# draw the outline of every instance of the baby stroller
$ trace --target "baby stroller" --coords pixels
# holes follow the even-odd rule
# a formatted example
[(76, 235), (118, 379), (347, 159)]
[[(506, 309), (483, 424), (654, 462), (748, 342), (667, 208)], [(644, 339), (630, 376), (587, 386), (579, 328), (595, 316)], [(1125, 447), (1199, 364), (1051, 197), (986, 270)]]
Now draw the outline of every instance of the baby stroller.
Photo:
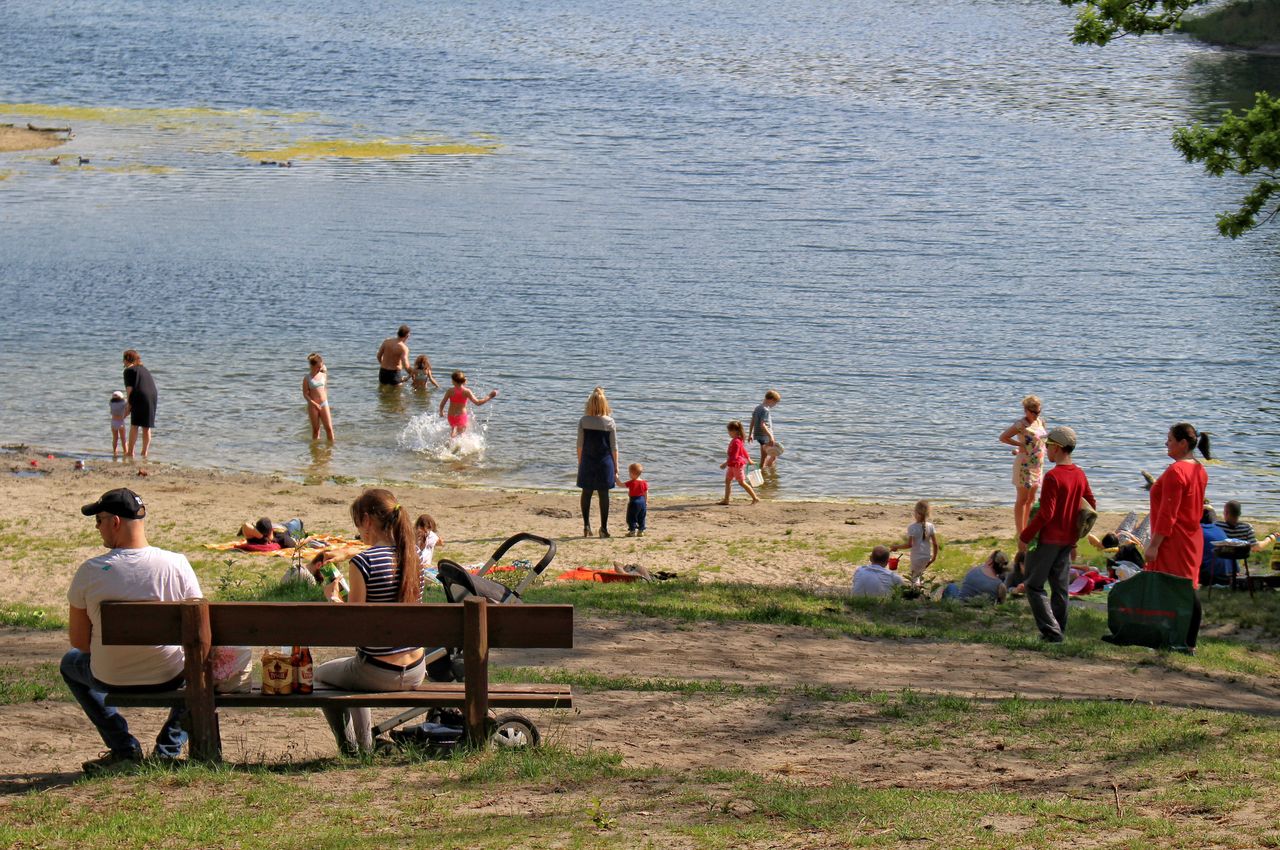
[[(529, 533), (519, 533), (504, 541), (482, 567), (474, 574), (451, 560), (443, 559), (438, 563), (438, 579), (443, 587), (447, 603), (459, 603), (471, 596), (481, 596), (495, 604), (521, 604), (523, 592), (545, 571), (555, 557), (556, 545), (553, 540)], [(452, 708), (412, 708), (372, 728), (375, 737), (390, 733), (391, 746), (415, 746), (443, 753), (456, 749), (464, 738), (464, 721), (462, 711)], [(538, 746), (541, 734), (531, 720), (518, 713), (505, 713), (490, 718), (490, 741), (501, 747)], [(499, 563), (513, 547), (526, 541), (545, 547), (545, 553), (525, 574), (514, 587), (508, 587), (486, 576), (502, 568)], [(438, 648), (426, 652), (427, 676), (432, 682), (465, 681), (465, 667), (461, 648)], [(404, 725), (426, 714), (426, 720), (413, 725)]]

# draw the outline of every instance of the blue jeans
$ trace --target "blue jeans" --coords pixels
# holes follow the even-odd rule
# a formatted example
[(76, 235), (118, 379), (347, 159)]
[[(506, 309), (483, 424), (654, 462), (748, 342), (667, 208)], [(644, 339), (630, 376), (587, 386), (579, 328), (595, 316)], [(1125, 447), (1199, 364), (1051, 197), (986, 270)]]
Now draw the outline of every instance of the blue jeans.
[[(104, 698), (108, 689), (122, 691), (155, 691), (172, 690), (181, 685), (182, 678), (156, 685), (113, 688), (93, 678), (90, 665), (90, 654), (73, 648), (68, 651), (61, 660), (60, 671), (70, 691), (98, 731), (104, 743), (113, 753), (124, 754), (140, 752), (141, 747), (138, 741), (129, 731), (126, 721), (116, 708), (105, 705)], [(156, 738), (155, 755), (164, 758), (179, 758), (188, 737), (180, 723), (185, 710), (184, 705), (173, 708)]]
[(646, 527), (647, 505), (647, 500), (645, 496), (638, 496), (630, 499), (627, 506), (626, 517), (628, 529), (632, 531), (644, 531)]

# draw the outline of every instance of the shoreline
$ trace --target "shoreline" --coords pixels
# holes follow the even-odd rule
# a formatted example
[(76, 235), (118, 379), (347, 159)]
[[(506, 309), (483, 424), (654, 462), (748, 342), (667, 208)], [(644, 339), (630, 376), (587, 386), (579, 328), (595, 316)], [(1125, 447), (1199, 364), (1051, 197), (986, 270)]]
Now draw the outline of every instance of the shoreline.
[[(157, 460), (113, 460), (109, 452), (58, 447), (39, 447), (23, 442), (0, 443), (0, 464), (8, 457), (29, 456), (42, 459), (50, 454), (57, 458), (73, 461), (79, 459), (102, 468), (126, 470), (147, 466), (159, 466), (178, 470), (203, 471), (279, 479), (306, 486), (325, 485), (400, 488), (469, 492), (513, 493), (578, 497), (579, 488), (529, 485), (504, 485), (450, 481), (423, 482), (382, 477), (368, 478), (335, 472), (319, 476), (289, 470), (261, 470), (241, 467), (211, 466), (183, 461)], [(855, 496), (773, 495), (767, 481), (762, 496), (764, 501), (782, 504), (851, 505), (903, 508), (910, 514), (910, 508), (921, 496), (886, 496), (864, 497)], [(1013, 499), (1011, 495), (1007, 502), (982, 500), (962, 501), (946, 498), (925, 497), (937, 509), (981, 511), (1008, 511), (1011, 517)], [(674, 491), (666, 495), (657, 492), (656, 498), (674, 500), (697, 501), (722, 495), (718, 489)], [(1146, 513), (1146, 501), (1142, 500), (1118, 507), (1107, 506), (1100, 513), (1122, 516), (1130, 510)], [(1265, 523), (1280, 518), (1253, 512), (1249, 518)], [(621, 483), (613, 490), (620, 495), (625, 509), (625, 487)]]
[(63, 138), (56, 134), (64, 132), (63, 130), (47, 129), (33, 129), (9, 125), (0, 125), (0, 153), (17, 153), (51, 149), (66, 144), (70, 138)]

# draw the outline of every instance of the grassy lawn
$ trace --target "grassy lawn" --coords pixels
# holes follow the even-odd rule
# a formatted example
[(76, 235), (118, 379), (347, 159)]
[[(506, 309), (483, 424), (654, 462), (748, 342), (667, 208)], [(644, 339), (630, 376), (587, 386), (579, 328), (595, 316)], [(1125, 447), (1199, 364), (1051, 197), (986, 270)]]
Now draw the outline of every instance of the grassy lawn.
[[(870, 692), (793, 683), (764, 685), (712, 678), (652, 677), (546, 668), (493, 668), (494, 681), (571, 683), (589, 705), (592, 693), (662, 694), (676, 706), (756, 705), (804, 733), (806, 751), (880, 754), (913, 761), (921, 770), (831, 771), (798, 782), (782, 772), (752, 772), (728, 757), (722, 766), (636, 766), (608, 749), (576, 745), (569, 726), (566, 744), (534, 751), (466, 753), (439, 761), (411, 751), (371, 759), (224, 766), (144, 767), (138, 772), (0, 798), (0, 846), (18, 848), (250, 847), (615, 848), (1054, 848), (1068, 846), (1129, 848), (1280, 847), (1280, 719), (1103, 700), (973, 699), (912, 691)], [(585, 615), (642, 616), (703, 625), (746, 623), (799, 627), (830, 635), (973, 642), (1071, 657), (1096, 657), (1212, 673), (1276, 676), (1280, 671), (1272, 641), (1280, 635), (1280, 594), (1216, 594), (1206, 604), (1206, 624), (1232, 624), (1233, 635), (1204, 639), (1197, 658), (1108, 646), (1097, 638), (1106, 630), (1105, 610), (1073, 609), (1069, 641), (1057, 647), (1039, 644), (1023, 601), (997, 607), (911, 599), (863, 600), (808, 589), (682, 580), (649, 584), (546, 583), (529, 593), (529, 602), (569, 602)], [(318, 587), (274, 585), (286, 562), (203, 562), (206, 591), (215, 598), (297, 601), (318, 598)], [(0, 665), (0, 705), (68, 699), (53, 661), (30, 665)], [(30, 606), (0, 605), (0, 625), (64, 629), (61, 615)], [(961, 569), (995, 540), (954, 543), (945, 569)], [(743, 749), (779, 747), (767, 734), (740, 741)], [(852, 551), (827, 554), (834, 564), (860, 555)], [(676, 729), (669, 744), (678, 751), (682, 738)]]
[[(1140, 648), (1110, 646), (1099, 639), (1109, 630), (1101, 596), (1098, 607), (1072, 609), (1067, 641), (1056, 646), (1040, 642), (1026, 602), (1018, 599), (1003, 605), (973, 605), (896, 597), (882, 600), (818, 594), (801, 588), (679, 580), (659, 583), (607, 584), (576, 582), (548, 582), (527, 593), (527, 602), (571, 603), (584, 612), (621, 616), (638, 615), (685, 622), (724, 623), (732, 622), (798, 626), (847, 636), (982, 643), (1065, 656), (1109, 658), (1131, 663), (1264, 676), (1280, 675), (1280, 660), (1268, 646), (1246, 636), (1202, 639), (1197, 657), (1156, 653)], [(1249, 623), (1248, 628), (1264, 635), (1280, 631), (1280, 594), (1261, 594), (1250, 603), (1246, 594), (1217, 594), (1205, 604), (1207, 626), (1220, 622)]]
[[(1280, 745), (1280, 729), (1275, 722), (1246, 727), (1221, 723), (1214, 714), (1111, 703), (947, 702), (900, 695), (878, 701), (890, 735), (909, 723), (917, 740), (939, 725), (951, 731), (945, 746), (993, 748), (989, 735), (1000, 734), (999, 747), (1039, 753), (1046, 773), (1067, 762), (1081, 767), (1071, 781), (1013, 789), (1000, 787), (998, 775), (962, 788), (869, 787), (852, 776), (809, 785), (732, 769), (681, 771), (627, 767), (617, 755), (597, 750), (488, 751), (434, 761), (406, 753), (366, 763), (336, 760), (284, 766), (144, 768), (134, 775), (81, 781), (70, 787), (26, 794), (0, 802), (0, 843), (12, 848), (133, 847), (306, 847), (573, 848), (904, 847), (1049, 848), (1076, 845), (1139, 848), (1280, 847), (1280, 830), (1256, 812), (1277, 813), (1268, 790), (1280, 778), (1274, 760), (1258, 760), (1255, 754)], [(1083, 734), (1083, 748), (1064, 747), (1063, 740)]]

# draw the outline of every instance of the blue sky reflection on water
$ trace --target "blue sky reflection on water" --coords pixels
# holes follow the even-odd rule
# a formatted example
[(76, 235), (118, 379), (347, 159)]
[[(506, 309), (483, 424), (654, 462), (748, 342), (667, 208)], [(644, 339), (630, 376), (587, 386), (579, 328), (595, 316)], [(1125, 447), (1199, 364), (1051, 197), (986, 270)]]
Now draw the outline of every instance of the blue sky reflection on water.
[[(125, 108), (72, 120), (78, 136), (66, 150), (91, 157), (93, 169), (51, 168), (43, 151), (0, 160), (0, 208), (8, 314), (0, 323), (0, 426), (8, 439), (83, 451), (108, 446), (106, 399), (119, 381), (119, 350), (139, 347), (162, 388), (156, 457), (187, 463), (309, 474), (540, 487), (572, 487), (574, 425), (591, 386), (603, 383), (616, 405), (625, 460), (643, 460), (656, 493), (715, 491), (728, 418), (745, 418), (767, 386), (784, 392), (776, 425), (789, 450), (777, 496), (993, 502), (1010, 498), (1008, 454), (995, 440), (1029, 391), (1045, 397), (1047, 417), (1081, 431), (1080, 459), (1108, 506), (1141, 504), (1137, 468), (1162, 469), (1164, 429), (1184, 417), (1213, 432), (1223, 461), (1211, 467), (1211, 498), (1241, 497), (1257, 512), (1280, 515), (1276, 356), (1277, 237), (1272, 229), (1232, 243), (1215, 236), (1212, 216), (1238, 199), (1243, 183), (1211, 180), (1180, 161), (1167, 140), (1174, 122), (1202, 119), (1276, 73), (1274, 64), (1213, 50), (1180, 37), (1132, 41), (1096, 51), (1069, 45), (1069, 11), (1041, 3), (772, 4), (640, 3), (609, 9), (585, 2), (408, 4), (187, 3), (162, 16), (140, 2), (20, 3), (0, 33), (0, 103)], [(376, 392), (373, 350), (403, 320), (440, 374), (464, 367), (478, 390), (499, 386), (502, 398), (484, 411), (486, 452), (462, 462), (400, 444), (407, 425), (424, 425), (440, 397)], [(280, 170), (239, 154), (325, 140), (497, 145), (492, 155), (303, 160)], [(327, 356), (339, 443), (330, 457), (310, 451), (298, 388), (310, 350)], [(32, 107), (0, 107), (0, 121), (44, 121)], [(66, 350), (68, 365), (45, 369), (50, 349)]]

